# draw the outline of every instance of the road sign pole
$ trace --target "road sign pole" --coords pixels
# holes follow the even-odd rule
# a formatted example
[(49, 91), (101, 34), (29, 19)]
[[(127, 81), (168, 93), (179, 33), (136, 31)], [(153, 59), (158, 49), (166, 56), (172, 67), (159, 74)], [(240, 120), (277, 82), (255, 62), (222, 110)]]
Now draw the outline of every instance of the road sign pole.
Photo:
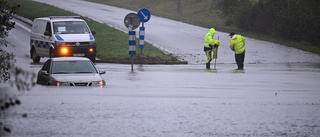
[(131, 72), (133, 72), (133, 66), (134, 58), (133, 60), (134, 56), (132, 54), (131, 56)]
[(128, 33), (129, 37), (128, 45), (129, 49), (129, 55), (131, 55), (131, 70), (133, 73), (133, 66), (134, 56), (132, 56), (136, 54), (136, 32), (134, 31), (132, 31), (140, 26), (140, 17), (135, 13), (130, 13), (126, 15), (124, 19), (124, 25), (129, 29)]

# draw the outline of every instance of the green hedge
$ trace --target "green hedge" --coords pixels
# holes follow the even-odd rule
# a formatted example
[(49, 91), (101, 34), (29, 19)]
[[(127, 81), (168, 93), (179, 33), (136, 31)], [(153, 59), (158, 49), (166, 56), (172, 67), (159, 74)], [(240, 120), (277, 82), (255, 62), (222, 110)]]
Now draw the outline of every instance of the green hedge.
[(320, 12), (319, 8), (320, 2), (319, 0), (256, 0), (256, 3), (252, 0), (219, 0), (218, 6), (221, 11), (222, 16), (229, 25), (234, 25), (241, 29), (245, 31), (251, 31), (264, 34), (271, 35), (282, 38), (286, 40), (294, 41), (299, 42), (307, 42), (320, 47), (319, 43), (320, 41)]

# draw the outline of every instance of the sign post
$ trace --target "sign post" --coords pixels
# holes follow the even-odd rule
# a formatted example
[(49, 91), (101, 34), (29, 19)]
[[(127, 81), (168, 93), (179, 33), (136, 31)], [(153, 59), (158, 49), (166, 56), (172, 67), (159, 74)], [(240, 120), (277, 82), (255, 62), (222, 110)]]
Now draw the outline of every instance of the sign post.
[(141, 8), (137, 13), (140, 19), (140, 22), (142, 22), (142, 27), (140, 27), (139, 36), (139, 41), (140, 39), (139, 46), (141, 50), (141, 53), (142, 55), (142, 51), (144, 47), (145, 34), (145, 30), (144, 23), (149, 21), (151, 17), (151, 15), (150, 11), (146, 8)]
[(131, 55), (131, 70), (133, 73), (133, 55), (137, 54), (136, 53), (136, 32), (134, 31), (133, 30), (137, 28), (139, 25), (140, 27), (140, 20), (139, 16), (135, 13), (130, 13), (126, 15), (124, 19), (124, 23), (125, 25), (129, 30), (128, 35), (129, 33), (129, 43), (128, 41), (129, 49), (129, 55)]

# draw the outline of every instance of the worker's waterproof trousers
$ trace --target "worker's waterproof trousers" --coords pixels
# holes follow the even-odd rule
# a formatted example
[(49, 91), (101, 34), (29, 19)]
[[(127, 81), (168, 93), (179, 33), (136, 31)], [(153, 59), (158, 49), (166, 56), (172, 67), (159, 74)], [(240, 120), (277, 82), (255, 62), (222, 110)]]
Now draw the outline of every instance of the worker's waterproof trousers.
[(211, 54), (212, 50), (207, 50), (205, 51), (206, 57), (206, 63), (210, 63), (212, 59)]
[(244, 63), (245, 55), (245, 51), (239, 54), (235, 54), (235, 58), (237, 65), (238, 68), (236, 69), (240, 70), (244, 69)]
[(206, 69), (210, 69), (210, 63), (212, 59), (211, 55), (212, 51), (213, 50), (205, 50), (206, 58)]
[(204, 50), (206, 57), (206, 69), (210, 69), (210, 63), (212, 59), (212, 55), (211, 57), (212, 51), (212, 46), (208, 47), (204, 46)]

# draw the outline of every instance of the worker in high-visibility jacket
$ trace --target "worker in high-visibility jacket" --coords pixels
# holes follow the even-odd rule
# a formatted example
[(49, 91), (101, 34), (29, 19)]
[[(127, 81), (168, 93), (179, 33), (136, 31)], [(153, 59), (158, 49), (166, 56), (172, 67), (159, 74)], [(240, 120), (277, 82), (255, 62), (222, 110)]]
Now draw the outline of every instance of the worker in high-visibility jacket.
[(236, 34), (233, 32), (229, 35), (231, 38), (230, 43), (230, 47), (235, 53), (235, 60), (237, 64), (238, 70), (243, 70), (244, 68), (245, 51), (245, 45), (246, 41), (244, 37), (238, 34)]
[(204, 39), (204, 50), (206, 57), (206, 69), (210, 69), (210, 63), (212, 59), (212, 54), (211, 56), (213, 49), (213, 47), (216, 47), (217, 48), (220, 44), (219, 40), (214, 40), (214, 35), (216, 32), (214, 28), (210, 28)]

